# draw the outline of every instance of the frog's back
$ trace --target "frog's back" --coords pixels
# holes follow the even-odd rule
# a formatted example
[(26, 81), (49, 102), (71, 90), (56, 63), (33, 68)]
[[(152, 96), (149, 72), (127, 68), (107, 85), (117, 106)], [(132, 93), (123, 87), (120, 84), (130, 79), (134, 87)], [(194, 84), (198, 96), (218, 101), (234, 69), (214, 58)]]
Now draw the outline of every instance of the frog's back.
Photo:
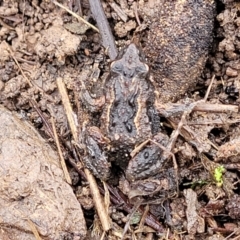
[(144, 51), (151, 67), (153, 76), (160, 94), (160, 99), (162, 102), (175, 101), (181, 97), (196, 84), (197, 80), (201, 73), (206, 61), (209, 49), (212, 43), (215, 11), (215, 4), (213, 0), (174, 0), (170, 1), (164, 0), (157, 0), (146, 3), (142, 8), (141, 13), (149, 27), (148, 35), (145, 44)]

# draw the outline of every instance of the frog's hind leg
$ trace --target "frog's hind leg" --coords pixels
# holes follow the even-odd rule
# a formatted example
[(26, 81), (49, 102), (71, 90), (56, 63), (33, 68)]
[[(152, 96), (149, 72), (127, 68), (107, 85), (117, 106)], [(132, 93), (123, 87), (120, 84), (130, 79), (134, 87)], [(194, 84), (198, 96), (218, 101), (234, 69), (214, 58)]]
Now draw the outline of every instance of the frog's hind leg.
[(85, 166), (98, 178), (102, 180), (106, 180), (109, 178), (111, 170), (111, 164), (108, 162), (107, 157), (104, 152), (101, 148), (97, 141), (92, 137), (89, 135), (85, 137), (86, 151), (87, 154), (86, 155), (83, 159)]
[[(163, 169), (167, 159), (169, 158), (169, 152), (166, 153), (165, 148), (168, 144), (169, 140), (168, 136), (161, 133), (158, 133), (158, 134), (154, 136), (153, 140), (148, 140), (144, 146), (141, 146), (137, 153), (135, 155), (130, 161), (127, 168), (126, 172), (126, 176), (128, 180), (132, 181), (141, 179), (145, 179), (149, 177), (153, 176), (160, 172), (162, 168)], [(159, 145), (163, 146), (160, 149)]]

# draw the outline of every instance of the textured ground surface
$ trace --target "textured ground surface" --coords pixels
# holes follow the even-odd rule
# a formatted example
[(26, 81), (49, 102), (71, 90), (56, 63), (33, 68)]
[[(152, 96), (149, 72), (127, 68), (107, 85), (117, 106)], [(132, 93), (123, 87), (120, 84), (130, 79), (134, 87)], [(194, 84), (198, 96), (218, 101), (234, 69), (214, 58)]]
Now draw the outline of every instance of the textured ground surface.
[[(83, 81), (87, 82), (87, 87), (96, 90), (105, 77), (109, 68), (109, 60), (101, 46), (100, 35), (77, 21), (70, 15), (49, 1), (24, 1), (4, 0), (0, 4), (0, 104), (13, 112), (17, 112), (26, 121), (33, 125), (47, 140), (51, 138), (44, 123), (43, 119), (50, 124), (50, 117), (55, 117), (58, 133), (62, 140), (68, 145), (70, 137), (65, 114), (57, 88), (56, 77), (62, 77), (68, 89), (69, 97), (75, 109), (77, 104), (76, 100), (81, 98), (76, 94), (79, 87), (78, 82)], [(218, 114), (207, 112), (194, 112), (187, 120), (187, 124), (195, 133), (195, 147), (181, 137), (177, 141), (174, 151), (177, 160), (179, 175), (180, 193), (177, 198), (170, 199), (163, 213), (162, 204), (152, 205), (149, 211), (156, 215), (157, 220), (174, 235), (175, 239), (223, 239), (231, 234), (232, 240), (239, 235), (240, 206), (239, 183), (240, 132), (239, 125), (239, 114)], [(239, 105), (240, 73), (240, 13), (238, 1), (227, 0), (223, 1), (218, 0), (213, 34), (214, 39), (207, 63), (196, 85), (183, 98), (189, 97), (188, 101), (194, 101), (202, 99), (213, 75), (215, 77), (208, 101), (212, 103)], [(118, 47), (123, 47), (130, 43), (134, 33), (145, 26), (139, 27), (135, 15), (135, 2), (131, 1), (119, 0), (120, 1), (103, 2), (105, 12), (110, 23)], [(91, 231), (97, 235), (99, 222), (95, 216), (93, 204), (87, 183), (79, 177), (75, 170), (69, 165), (69, 170), (72, 177), (74, 191), (84, 210), (87, 225)], [(110, 213), (115, 231), (111, 231), (105, 239), (118, 239), (116, 232), (122, 233), (127, 214), (117, 205), (111, 204)], [(87, 1), (81, 2), (83, 8), (79, 8), (80, 1), (70, 1), (66, 6), (78, 14), (84, 16), (93, 23)], [(214, 171), (219, 165), (223, 165), (226, 170), (223, 177), (218, 182), (214, 179)], [(1, 219), (0, 227), (8, 227), (9, 222), (14, 220), (16, 216), (9, 216), (8, 220)], [(62, 212), (62, 216), (81, 218), (73, 207), (71, 215), (66, 211)], [(198, 148), (205, 152), (211, 161), (198, 157)], [(26, 161), (26, 169), (34, 167), (29, 158), (25, 159), (25, 155), (19, 156)], [(150, 228), (141, 228), (145, 238), (152, 235)], [(128, 231), (125, 239), (134, 239), (133, 235), (140, 239), (139, 233), (134, 234)], [(12, 185), (8, 188), (16, 199), (19, 194)], [(127, 192), (127, 186), (120, 180), (119, 186), (123, 192)], [(11, 169), (17, 168), (9, 175), (12, 179), (18, 171), (17, 163)], [(44, 236), (49, 230), (44, 232), (45, 228), (38, 228), (39, 232)], [(69, 202), (75, 201), (72, 193), (68, 193)], [(66, 150), (66, 158), (73, 158), (73, 154)], [(11, 228), (22, 229), (17, 221)], [(36, 147), (40, 139), (35, 137), (30, 139), (35, 142)], [(140, 21), (147, 25), (139, 11)], [(6, 234), (3, 239), (16, 239)], [(139, 225), (137, 221), (132, 227), (134, 231)], [(193, 73), (189, 66), (189, 75), (185, 72), (189, 78)], [(145, 31), (140, 36), (144, 38), (139, 41), (144, 42)], [(3, 166), (5, 162), (0, 165), (0, 171), (4, 171)], [(169, 134), (169, 124), (164, 128)], [(34, 147), (29, 147), (28, 152), (34, 151)], [(41, 113), (41, 118), (37, 112), (36, 105)], [(45, 214), (37, 218), (40, 222)], [(90, 228), (95, 217), (94, 228)], [(47, 218), (51, 221), (52, 213)], [(26, 135), (23, 130), (21, 137)], [(80, 226), (76, 231), (81, 232)], [(25, 193), (24, 186), (21, 193)], [(7, 141), (13, 141), (10, 137)], [(39, 165), (44, 164), (40, 160)], [(68, 239), (74, 239), (70, 235)], [(40, 171), (39, 176), (44, 173)], [(2, 228), (0, 234), (5, 230)]]

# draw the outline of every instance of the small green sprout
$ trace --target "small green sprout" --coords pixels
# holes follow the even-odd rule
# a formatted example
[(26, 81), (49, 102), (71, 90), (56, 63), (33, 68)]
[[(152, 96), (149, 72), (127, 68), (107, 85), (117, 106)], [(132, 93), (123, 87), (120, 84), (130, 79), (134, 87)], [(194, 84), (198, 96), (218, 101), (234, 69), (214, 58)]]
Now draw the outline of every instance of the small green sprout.
[(216, 182), (216, 184), (219, 188), (220, 187), (223, 185), (223, 173), (225, 172), (225, 168), (223, 166), (219, 166), (215, 168), (214, 171), (214, 178)]
[(142, 216), (143, 215), (138, 212), (135, 212), (131, 218), (130, 220), (130, 224), (138, 224), (140, 221)]

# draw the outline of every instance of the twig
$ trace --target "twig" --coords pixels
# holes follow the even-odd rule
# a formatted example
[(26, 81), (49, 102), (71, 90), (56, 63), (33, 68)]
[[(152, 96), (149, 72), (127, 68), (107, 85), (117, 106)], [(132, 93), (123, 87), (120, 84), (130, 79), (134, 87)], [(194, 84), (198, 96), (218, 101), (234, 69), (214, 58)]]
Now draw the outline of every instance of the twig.
[(11, 56), (17, 65), (21, 73), (24, 78), (28, 83), (31, 88), (33, 85), (32, 83), (27, 77), (23, 71), (21, 67), (18, 62), (18, 61), (14, 56), (12, 51), (10, 47), (8, 47), (8, 49), (10, 53)]
[(219, 119), (215, 119), (217, 120), (206, 121), (190, 122), (188, 122), (188, 125), (205, 125), (214, 124), (223, 125), (230, 124), (239, 123), (240, 121), (240, 119), (230, 120), (221, 119), (221, 120)]
[(137, 211), (141, 204), (143, 200), (144, 199), (139, 199), (134, 205), (133, 209), (132, 207), (132, 212), (129, 214), (128, 219), (128, 220), (125, 225), (124, 228), (122, 235), (121, 240), (123, 240), (126, 233), (130, 225), (131, 220), (134, 215)]
[[(111, 188), (113, 187), (108, 186), (109, 191), (112, 193), (110, 197), (112, 202), (121, 209), (125, 211), (130, 214), (131, 214), (133, 206), (127, 203), (128, 202), (125, 196), (116, 188)], [(153, 215), (149, 214), (148, 214), (145, 220), (145, 223), (149, 226), (155, 230), (160, 233), (164, 233), (165, 231), (165, 230), (161, 224), (159, 222)], [(141, 214), (142, 213), (144, 212), (140, 206), (139, 210)]]
[(114, 2), (110, 2), (109, 4), (112, 8), (117, 14), (121, 19), (123, 22), (127, 22), (128, 17), (125, 13), (119, 6), (120, 5), (118, 5)]
[(37, 104), (37, 102), (33, 99), (31, 99), (29, 100), (33, 107), (36, 111), (42, 120), (46, 127), (48, 132), (52, 139), (54, 139), (54, 136), (53, 131), (50, 125), (43, 115)]
[(196, 104), (196, 105), (193, 109), (193, 111), (209, 112), (216, 113), (227, 113), (231, 112), (238, 113), (239, 111), (239, 107), (235, 105), (231, 105), (217, 104), (213, 104), (200, 102)]
[(39, 234), (35, 224), (28, 218), (27, 219), (28, 223), (33, 233), (35, 238), (37, 239), (35, 240), (42, 240), (42, 239)]
[(96, 208), (104, 231), (108, 231), (110, 228), (110, 220), (105, 207), (104, 204), (102, 197), (100, 193), (95, 179), (88, 169), (85, 168), (84, 171), (88, 180), (91, 191)]
[(196, 111), (206, 112), (219, 113), (230, 113), (228, 112), (238, 113), (239, 111), (239, 107), (235, 105), (214, 104), (206, 103), (205, 103), (202, 99), (201, 101), (188, 104), (171, 103), (167, 104), (156, 103), (156, 107), (159, 113), (163, 116), (167, 118), (178, 115), (182, 113), (187, 110)]
[(215, 79), (215, 75), (214, 75), (211, 80), (206, 93), (204, 99), (193, 103), (187, 104), (177, 104), (173, 103), (167, 104), (156, 103), (156, 107), (160, 114), (166, 118), (177, 115), (186, 111), (190, 112), (195, 111), (207, 112), (220, 113), (226, 113), (233, 112), (238, 113), (239, 111), (239, 107), (235, 105), (231, 105), (215, 104), (206, 103), (208, 97), (214, 80)]
[(203, 101), (206, 102), (211, 90), (213, 83), (215, 79), (215, 75), (214, 74), (211, 80), (206, 93), (204, 97)]
[(139, 224), (138, 228), (135, 232), (135, 233), (139, 233), (138, 236), (139, 239), (142, 239), (142, 234), (144, 226), (145, 221), (148, 213), (149, 211), (149, 205), (147, 204), (144, 209), (143, 216), (142, 214), (141, 220)]
[(96, 21), (102, 37), (103, 45), (106, 49), (108, 49), (110, 59), (113, 60), (116, 58), (117, 54), (117, 49), (115, 43), (115, 41), (108, 22), (101, 4), (100, 0), (89, 0), (91, 11)]
[(56, 81), (57, 83), (58, 89), (62, 98), (62, 102), (65, 109), (65, 111), (67, 115), (68, 122), (73, 136), (74, 141), (78, 142), (77, 131), (77, 124), (74, 117), (74, 113), (73, 113), (72, 109), (68, 96), (63, 80), (59, 76)]
[(134, 7), (134, 12), (136, 20), (139, 26), (141, 25), (141, 21), (140, 21), (138, 13), (137, 4), (135, 4)]
[(64, 174), (66, 180), (68, 184), (72, 185), (72, 182), (68, 171), (66, 165), (61, 149), (57, 133), (56, 128), (53, 117), (51, 117), (52, 128), (53, 130), (55, 143), (57, 147), (59, 156), (60, 157), (60, 161)]
[(61, 4), (57, 2), (54, 0), (53, 3), (58, 6), (65, 10), (80, 21), (84, 23), (96, 31), (99, 32), (99, 30), (94, 26), (78, 15), (67, 8)]
[[(235, 230), (225, 238), (222, 240), (226, 240), (231, 239), (229, 238), (236, 234), (238, 234), (238, 233), (240, 230), (240, 228), (235, 228), (237, 229), (233, 229)], [(230, 238), (233, 240), (240, 240), (240, 236), (236, 236), (238, 237)]]
[[(101, 196), (95, 179), (88, 169), (84, 168), (84, 171), (86, 175), (87, 180), (89, 184), (95, 205), (104, 231), (108, 231), (110, 228), (110, 223), (108, 215)], [(75, 142), (78, 142), (78, 138), (77, 129), (76, 123), (74, 119), (74, 114), (72, 110), (64, 83), (63, 82), (62, 78), (57, 78), (57, 85), (62, 98), (62, 100), (65, 110), (70, 128)]]
[(20, 61), (18, 62), (23, 62), (27, 63), (31, 65), (35, 65), (36, 63), (37, 62), (30, 61), (23, 58), (20, 58), (16, 57), (16, 60)]

